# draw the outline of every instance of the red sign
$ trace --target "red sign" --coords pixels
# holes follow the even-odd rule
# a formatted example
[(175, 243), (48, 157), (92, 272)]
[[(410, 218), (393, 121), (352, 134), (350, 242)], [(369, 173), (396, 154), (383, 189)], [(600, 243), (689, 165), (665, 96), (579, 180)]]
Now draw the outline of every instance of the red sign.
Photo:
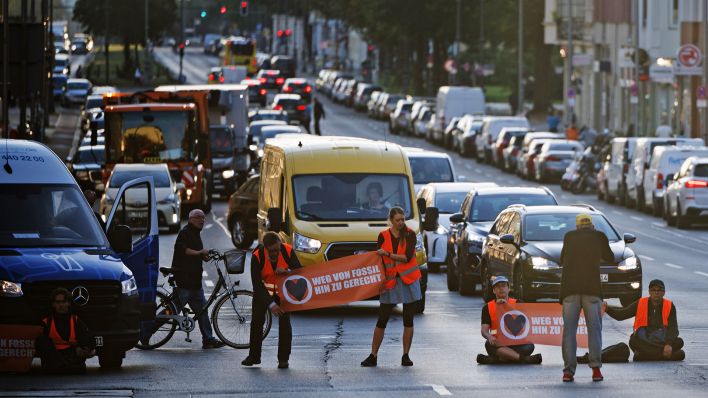
[(385, 278), (383, 263), (380, 256), (375, 252), (368, 252), (325, 262), (295, 270), (286, 275), (279, 276), (277, 282), (278, 295), (281, 299), (281, 307), (286, 311), (295, 311), (329, 307), (341, 305), (374, 297), (382, 291)]
[(0, 325), (0, 372), (25, 372), (29, 370), (35, 353), (35, 339), (40, 335), (42, 328), (38, 326), (20, 325)]
[(701, 63), (702, 57), (700, 49), (696, 46), (692, 44), (685, 44), (679, 48), (677, 56), (677, 61), (684, 67), (696, 67)]
[[(497, 304), (497, 312), (500, 316), (499, 329), (496, 334), (496, 339), (503, 345), (515, 345), (532, 343), (536, 344), (562, 346), (563, 325), (562, 306), (557, 303), (526, 303), (508, 304)], [(588, 348), (587, 329), (583, 313), (581, 312), (577, 333), (577, 345), (584, 348)]]

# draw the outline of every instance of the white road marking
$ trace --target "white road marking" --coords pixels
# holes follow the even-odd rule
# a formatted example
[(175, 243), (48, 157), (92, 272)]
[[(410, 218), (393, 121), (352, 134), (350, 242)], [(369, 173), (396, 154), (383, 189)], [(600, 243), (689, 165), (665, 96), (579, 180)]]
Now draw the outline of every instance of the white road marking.
[(659, 222), (652, 222), (653, 227), (654, 226), (660, 227), (664, 227), (667, 226), (663, 223)]
[(228, 236), (230, 236), (230, 233), (227, 227), (222, 223), (220, 219), (216, 218), (216, 217), (213, 212), (211, 213), (214, 220), (223, 230), (227, 235)]
[(703, 272), (699, 271), (695, 271), (696, 274), (701, 275), (707, 277), (708, 277), (708, 273)]
[(209, 280), (205, 280), (204, 282), (207, 287), (214, 287), (214, 285), (213, 281)]
[(637, 256), (644, 260), (650, 261), (654, 261), (654, 258), (644, 255), (639, 255)]
[(644, 219), (640, 217), (636, 216), (630, 216), (631, 219), (642, 222), (644, 221)]
[(215, 225), (213, 224), (209, 224), (205, 226), (204, 225), (204, 229), (209, 229), (213, 227)]
[(449, 391), (449, 389), (448, 391), (444, 385), (429, 384), (430, 387), (439, 395), (444, 396), (448, 396), (453, 394)]
[(683, 267), (682, 266), (671, 263), (665, 263), (665, 265), (671, 268), (679, 269), (683, 269)]

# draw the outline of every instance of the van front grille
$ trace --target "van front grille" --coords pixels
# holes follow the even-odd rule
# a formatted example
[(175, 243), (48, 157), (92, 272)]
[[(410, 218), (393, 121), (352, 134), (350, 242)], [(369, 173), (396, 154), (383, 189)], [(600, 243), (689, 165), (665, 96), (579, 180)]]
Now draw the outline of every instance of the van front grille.
[(366, 252), (375, 251), (377, 250), (377, 246), (376, 242), (348, 242), (346, 243), (336, 243), (330, 244), (325, 253), (326, 260), (332, 260)]

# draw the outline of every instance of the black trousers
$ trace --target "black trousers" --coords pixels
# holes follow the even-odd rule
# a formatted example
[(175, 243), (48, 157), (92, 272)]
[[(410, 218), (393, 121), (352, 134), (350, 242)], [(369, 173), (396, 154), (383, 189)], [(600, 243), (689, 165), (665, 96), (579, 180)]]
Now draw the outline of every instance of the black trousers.
[[(649, 360), (663, 360), (663, 350), (664, 344), (652, 344), (652, 343), (642, 339), (635, 333), (630, 336), (629, 345), (633, 352), (639, 355), (642, 359)], [(684, 342), (680, 337), (675, 339), (672, 345), (672, 350), (674, 354), (684, 346)]]
[[(511, 349), (517, 353), (522, 356), (530, 356), (533, 352), (536, 347), (532, 344), (523, 344), (519, 345), (511, 345), (506, 347)], [(497, 353), (498, 347), (492, 345), (487, 341), (485, 344), (485, 348), (489, 356), (497, 357)]]
[[(256, 360), (260, 360), (262, 351), (263, 329), (266, 313), (269, 309), (266, 303), (256, 296), (253, 301), (252, 308), (252, 316), (250, 332), (250, 341), (249, 358)], [(279, 326), (278, 347), (278, 353), (277, 355), (278, 361), (288, 361), (291, 352), (292, 338), (292, 329), (290, 319), (290, 314), (287, 313), (278, 317)], [(273, 296), (275, 303), (280, 305), (280, 300), (277, 296)]]
[(317, 135), (321, 135), (320, 124), (320, 120), (319, 118), (315, 118), (314, 121), (314, 126), (315, 134)]
[(74, 347), (62, 350), (57, 350), (54, 346), (53, 342), (47, 336), (41, 335), (36, 340), (35, 346), (37, 353), (41, 360), (41, 365), (44, 372), (51, 374), (81, 374), (86, 372), (85, 359), (78, 356)]

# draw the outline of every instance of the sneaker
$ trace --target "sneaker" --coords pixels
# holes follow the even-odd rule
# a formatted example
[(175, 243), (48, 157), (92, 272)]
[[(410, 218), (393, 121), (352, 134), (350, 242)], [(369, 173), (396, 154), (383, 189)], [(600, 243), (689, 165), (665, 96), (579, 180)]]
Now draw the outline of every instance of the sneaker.
[(404, 354), (402, 357), (401, 361), (401, 365), (404, 366), (413, 366), (413, 363), (408, 354)]
[(361, 366), (364, 367), (376, 367), (377, 365), (377, 357), (372, 354), (370, 354), (365, 360), (361, 362)]
[(567, 372), (563, 372), (562, 382), (572, 382), (574, 381), (574, 377), (572, 373), (565, 371)]
[(596, 367), (594, 368), (592, 368), (592, 380), (595, 382), (603, 381), (605, 379), (604, 378), (600, 370), (600, 368)]
[(476, 359), (478, 364), (493, 364), (497, 363), (497, 361), (495, 357), (490, 356), (482, 354), (478, 354)]
[(242, 366), (250, 367), (256, 365), (260, 365), (261, 363), (261, 361), (259, 360), (255, 360), (250, 357), (246, 357), (241, 363)]
[(288, 369), (289, 367), (289, 363), (286, 359), (285, 361), (279, 361), (278, 364), (277, 368), (280, 369)]
[(209, 340), (205, 342), (203, 342), (202, 349), (210, 349), (219, 348), (225, 346), (225, 343), (219, 340), (215, 339), (211, 340)]
[(541, 364), (542, 362), (542, 356), (539, 352), (539, 354), (529, 355), (531, 356), (526, 356), (521, 358), (521, 362), (525, 364)]

